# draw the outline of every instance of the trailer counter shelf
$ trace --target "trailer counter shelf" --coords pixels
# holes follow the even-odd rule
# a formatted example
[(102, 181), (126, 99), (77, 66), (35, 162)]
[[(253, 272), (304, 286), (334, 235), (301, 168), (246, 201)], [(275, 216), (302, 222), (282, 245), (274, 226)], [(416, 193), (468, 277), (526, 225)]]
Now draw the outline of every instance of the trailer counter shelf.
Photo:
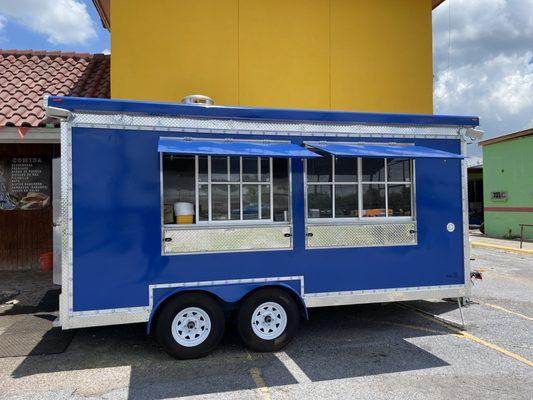
[(255, 350), (268, 351), (281, 348), (292, 338), (309, 307), (468, 296), (471, 290), (467, 232), (465, 133), (480, 123), (476, 117), (363, 113), (226, 107), (60, 97), (45, 99), (48, 115), (62, 117), (61, 199), (62, 217), (56, 236), (62, 250), (60, 311), (59, 324), (65, 329), (144, 322), (169, 354), (179, 358), (200, 357), (215, 348), (223, 333), (227, 311), (236, 310), (238, 329), (246, 345)]

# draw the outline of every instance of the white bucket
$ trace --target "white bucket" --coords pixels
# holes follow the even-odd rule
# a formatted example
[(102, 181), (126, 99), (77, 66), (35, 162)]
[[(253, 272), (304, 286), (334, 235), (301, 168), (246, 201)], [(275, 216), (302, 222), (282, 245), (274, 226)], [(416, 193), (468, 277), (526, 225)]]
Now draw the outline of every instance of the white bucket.
[(194, 223), (194, 206), (192, 203), (184, 202), (176, 202), (174, 204), (175, 224), (190, 224)]
[(174, 203), (174, 213), (176, 216), (187, 215), (194, 215), (195, 213), (194, 206), (192, 203), (186, 202), (178, 202)]

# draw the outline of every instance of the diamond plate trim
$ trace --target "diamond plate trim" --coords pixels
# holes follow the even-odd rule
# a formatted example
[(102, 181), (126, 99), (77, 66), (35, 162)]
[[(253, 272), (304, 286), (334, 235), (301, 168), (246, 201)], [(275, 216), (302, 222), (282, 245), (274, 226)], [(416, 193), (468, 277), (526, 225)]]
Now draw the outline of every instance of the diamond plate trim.
[(361, 247), (386, 246), (413, 245), (417, 244), (416, 223), (412, 223), (376, 224), (353, 224), (347, 225), (331, 224), (308, 225), (306, 229), (306, 248), (313, 248)]
[(195, 118), (188, 118), (150, 115), (128, 114), (103, 114), (73, 113), (73, 126), (86, 127), (98, 127), (112, 129), (145, 130), (152, 131), (178, 131), (188, 133), (235, 134), (284, 136), (297, 135), (328, 137), (363, 137), (371, 135), (378, 137), (420, 137), (443, 138), (460, 138), (459, 127), (445, 126), (399, 125), (336, 123), (325, 124), (308, 122), (285, 122)]
[(292, 249), (291, 226), (253, 226), (251, 227), (219, 227), (178, 229), (168, 228), (164, 229), (163, 255), (221, 252), (248, 251), (287, 249)]
[(464, 296), (465, 292), (465, 285), (441, 285), (433, 286), (383, 289), (369, 290), (361, 290), (334, 292), (314, 293), (306, 294), (304, 298), (307, 308), (330, 306), (335, 306), (355, 304), (362, 304), (399, 301), (440, 299), (450, 297), (457, 297)]
[[(471, 270), (470, 253), (469, 230), (468, 200), (467, 166), (467, 160), (465, 158), (461, 160), (461, 179), (462, 189), (463, 233), (463, 258), (464, 280), (466, 291), (465, 296), (470, 296), (472, 289)], [(461, 142), (461, 154), (466, 156), (466, 144), (463, 139)]]
[(155, 289), (176, 288), (189, 288), (224, 285), (235, 285), (253, 283), (267, 283), (300, 280), (300, 296), (304, 297), (304, 276), (298, 275), (300, 276), (286, 276), (262, 278), (249, 278), (225, 280), (202, 281), (196, 282), (185, 282), (173, 283), (153, 284), (149, 285), (149, 308), (152, 309), (154, 305), (153, 302), (153, 293)]
[(323, 292), (309, 293), (305, 294), (305, 298), (318, 297), (331, 297), (335, 296), (358, 295), (374, 294), (397, 293), (417, 292), (429, 290), (454, 289), (461, 289), (465, 287), (461, 284), (457, 284), (455, 285), (437, 285), (429, 286), (407, 287), (397, 288), (377, 289), (357, 290), (349, 291), (327, 292)]
[(72, 272), (73, 264), (73, 258), (72, 254), (73, 250), (72, 225), (72, 135), (71, 126), (68, 121), (61, 122), (61, 207), (62, 257), (61, 261), (62, 267), (62, 275), (61, 279), (62, 287), (62, 292), (60, 296), (60, 318), (62, 326), (68, 326), (68, 321), (73, 312)]

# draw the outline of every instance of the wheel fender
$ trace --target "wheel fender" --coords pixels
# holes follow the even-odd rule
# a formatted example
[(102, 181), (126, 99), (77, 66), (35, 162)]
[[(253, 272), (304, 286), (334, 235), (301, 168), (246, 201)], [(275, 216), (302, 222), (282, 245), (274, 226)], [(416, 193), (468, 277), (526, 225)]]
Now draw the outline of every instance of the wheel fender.
[(154, 302), (147, 324), (147, 333), (150, 334), (153, 320), (158, 311), (159, 307), (169, 299), (179, 293), (188, 292), (203, 292), (214, 297), (230, 308), (236, 308), (238, 302), (252, 292), (261, 288), (268, 287), (281, 287), (291, 292), (297, 300), (299, 310), (305, 319), (309, 319), (306, 305), (299, 291), (294, 287), (294, 283), (300, 283), (297, 281), (291, 281), (291, 283), (280, 281), (275, 282), (257, 283), (207, 286), (174, 288), (168, 288), (158, 289), (162, 293), (158, 293), (157, 300), (154, 293)]
[(294, 296), (297, 300), (297, 302), (298, 308), (303, 317), (307, 320), (309, 320), (308, 310), (304, 300), (301, 295), (297, 290), (291, 286), (283, 282), (278, 283), (260, 286), (256, 289), (259, 289), (263, 287), (282, 287), (289, 290)]

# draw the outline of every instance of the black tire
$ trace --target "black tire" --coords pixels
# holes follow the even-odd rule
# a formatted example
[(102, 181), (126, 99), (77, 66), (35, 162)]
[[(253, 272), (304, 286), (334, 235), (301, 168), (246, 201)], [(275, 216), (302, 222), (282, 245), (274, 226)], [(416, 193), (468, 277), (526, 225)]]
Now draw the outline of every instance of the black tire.
[[(238, 312), (237, 325), (239, 333), (246, 346), (254, 351), (263, 352), (269, 352), (279, 350), (288, 344), (295, 335), (298, 329), (300, 321), (300, 315), (298, 307), (293, 298), (286, 290), (275, 288), (265, 288), (255, 292), (245, 299), (241, 305)], [(286, 324), (285, 328), (280, 335), (272, 339), (266, 339), (257, 335), (252, 326), (252, 318), (257, 308), (261, 305), (267, 303), (275, 303), (281, 306), (286, 315)], [(281, 315), (276, 312), (274, 307), (274, 314)]]
[(479, 229), (482, 234), (485, 234), (485, 227), (484, 222), (480, 225)]
[[(221, 307), (217, 301), (207, 295), (199, 293), (187, 293), (178, 296), (168, 301), (159, 312), (156, 323), (155, 330), (156, 339), (168, 354), (178, 359), (186, 359), (199, 358), (206, 355), (216, 348), (222, 338), (225, 327), (225, 318)], [(189, 308), (194, 308), (202, 310), (209, 318), (210, 326), (210, 330), (206, 337), (201, 343), (190, 347), (180, 344), (174, 336), (174, 334), (179, 335), (176, 331), (173, 335), (172, 326), (175, 318), (178, 318), (179, 313)], [(189, 316), (199, 322), (204, 320), (202, 315), (192, 313)], [(190, 314), (185, 313), (185, 318)], [(200, 336), (201, 332), (196, 336)]]

